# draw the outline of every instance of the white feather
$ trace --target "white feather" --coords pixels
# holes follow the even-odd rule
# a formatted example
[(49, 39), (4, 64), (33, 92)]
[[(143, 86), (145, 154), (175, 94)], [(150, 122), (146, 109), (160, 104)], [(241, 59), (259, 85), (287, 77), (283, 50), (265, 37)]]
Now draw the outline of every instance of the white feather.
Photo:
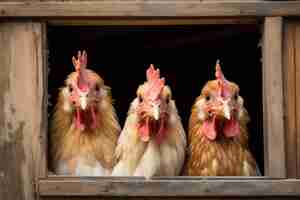
[(154, 140), (150, 140), (150, 141), (147, 146), (146, 150), (143, 155), (133, 175), (136, 176), (143, 176), (147, 179), (151, 178), (153, 176), (158, 173), (159, 173), (160, 165), (161, 158), (160, 153), (159, 147), (157, 145)]
[(132, 103), (123, 129), (120, 136), (116, 150), (116, 156), (119, 160), (113, 170), (112, 175), (115, 176), (143, 176), (147, 178), (150, 178), (155, 175), (168, 176), (172, 176), (179, 175), (184, 162), (186, 143), (186, 137), (174, 101), (170, 101), (170, 116), (169, 123), (171, 127), (166, 135), (170, 137), (174, 134), (178, 134), (178, 139), (170, 143), (167, 137), (165, 141), (158, 145), (153, 137), (149, 142), (144, 142), (139, 139), (137, 131), (138, 117), (135, 111), (138, 103), (136, 98)]
[[(110, 171), (102, 166), (100, 162), (96, 161), (95, 162), (94, 166), (88, 165), (86, 163), (85, 157), (81, 156), (82, 157), (79, 156), (76, 158), (73, 159), (76, 160), (74, 176), (108, 176), (110, 175)], [(70, 169), (69, 169), (66, 161), (59, 161), (56, 169), (56, 173), (60, 175), (67, 175), (71, 174)]]
[(63, 110), (67, 112), (71, 112), (72, 110), (70, 103), (68, 99), (69, 95), (70, 95), (68, 90), (67, 88), (63, 88), (62, 91), (62, 92), (64, 99)]
[(135, 128), (131, 128), (137, 123), (137, 116), (134, 114), (130, 114), (127, 118), (123, 129), (118, 140), (118, 143), (115, 152), (116, 157), (120, 160), (119, 161), (115, 166), (112, 172), (112, 176), (128, 176), (133, 175), (136, 166), (135, 166), (139, 159), (138, 157), (138, 153), (141, 148), (142, 150), (142, 143), (135, 144), (135, 142), (136, 132), (134, 132)]
[(245, 112), (244, 114), (244, 109), (241, 109), (243, 106), (244, 101), (243, 101), (242, 97), (239, 96), (238, 99), (238, 103), (240, 107), (238, 114), (238, 118), (240, 119), (244, 116)]
[(106, 176), (110, 175), (110, 174), (109, 170), (105, 169), (97, 160), (96, 163), (94, 166), (86, 165), (84, 159), (85, 158), (79, 158), (77, 162), (77, 165), (75, 171), (75, 175), (80, 176)]
[(196, 105), (198, 110), (198, 118), (201, 120), (205, 120), (206, 116), (206, 114), (204, 110), (203, 111), (203, 106), (205, 103), (205, 99), (203, 99), (199, 100), (197, 103), (196, 101)]
[(122, 159), (121, 161), (117, 163), (113, 169), (112, 174), (111, 172), (111, 176), (130, 176), (131, 174), (127, 165), (126, 166), (126, 161), (125, 163)]
[(106, 97), (107, 95), (107, 90), (103, 88), (101, 88), (100, 93), (100, 94), (102, 97)]
[(172, 176), (177, 175), (179, 174), (178, 167), (175, 166), (178, 165), (179, 156), (177, 154), (176, 148), (175, 148), (170, 145), (166, 143), (162, 143), (164, 144), (160, 145), (160, 150), (161, 156), (163, 159), (161, 160), (162, 164), (160, 165), (164, 166), (161, 170), (161, 174), (165, 175), (166, 176)]

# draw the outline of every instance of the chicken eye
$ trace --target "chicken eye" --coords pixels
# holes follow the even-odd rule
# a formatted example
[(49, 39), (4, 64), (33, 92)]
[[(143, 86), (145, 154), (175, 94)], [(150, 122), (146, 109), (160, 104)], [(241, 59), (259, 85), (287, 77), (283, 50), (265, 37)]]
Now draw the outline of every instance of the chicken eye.
[(73, 88), (72, 85), (69, 84), (68, 87), (69, 92), (72, 93), (73, 92)]
[(205, 98), (206, 101), (208, 101), (212, 98), (208, 95), (206, 95)]
[(234, 96), (234, 100), (238, 100), (238, 95), (239, 97), (238, 93), (235, 93)]
[(100, 91), (100, 87), (99, 84), (96, 84), (95, 87), (95, 91), (98, 92)]
[(142, 95), (141, 97), (139, 94), (138, 99), (140, 103), (144, 101), (143, 100)]
[(170, 101), (170, 97), (167, 97), (166, 102), (168, 105)]

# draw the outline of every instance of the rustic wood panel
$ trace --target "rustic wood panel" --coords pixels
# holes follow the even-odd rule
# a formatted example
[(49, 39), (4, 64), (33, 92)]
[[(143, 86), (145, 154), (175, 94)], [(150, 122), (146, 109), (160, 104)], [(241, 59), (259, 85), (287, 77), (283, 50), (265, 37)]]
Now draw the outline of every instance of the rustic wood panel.
[[(42, 200), (89, 200), (159, 200), (163, 199), (160, 197), (152, 198), (147, 197), (149, 198), (141, 197), (143, 198), (133, 197), (43, 197)], [(223, 198), (217, 197), (200, 197), (194, 198), (178, 197), (174, 197), (172, 198), (163, 198), (165, 200), (241, 200), (239, 199), (246, 200), (255, 200), (259, 199), (264, 200), (282, 200), (283, 198), (281, 197), (263, 197), (259, 198), (255, 197), (221, 197)], [(300, 198), (298, 197), (285, 197), (284, 196), (284, 200), (296, 200)]]
[(1, 68), (0, 79), (0, 156), (1, 160), (0, 169), (0, 195), (1, 199), (17, 199), (30, 200), (34, 199), (34, 184), (37, 176), (46, 173), (40, 166), (44, 166), (45, 160), (44, 153), (41, 146), (42, 146), (43, 135), (41, 134), (44, 129), (42, 124), (43, 93), (44, 86), (42, 60), (42, 44), (41, 40), (42, 36), (42, 25), (38, 23), (0, 23), (0, 64)]
[(284, 47), (283, 45), (284, 53), (283, 71), (284, 75), (284, 91), (285, 125), (286, 135), (285, 133), (286, 147), (287, 172), (287, 177), (293, 178), (297, 177), (297, 144), (296, 109), (296, 86), (295, 51), (295, 39), (296, 23), (291, 23), (287, 22), (284, 27)]
[(34, 160), (36, 164), (36, 173), (35, 178), (42, 178), (47, 177), (48, 171), (48, 167), (47, 146), (48, 140), (47, 142), (48, 120), (48, 114), (47, 110), (48, 104), (48, 90), (47, 92), (48, 84), (48, 58), (47, 35), (47, 27), (46, 23), (40, 23), (41, 29), (40, 35), (37, 37), (41, 37), (35, 42), (39, 47), (38, 57), (39, 65), (39, 73), (38, 71), (39, 78), (38, 89), (42, 92), (41, 96), (38, 96), (41, 102), (39, 113), (40, 115), (40, 132), (37, 133), (36, 141), (33, 141), (33, 144), (39, 144), (34, 150), (34, 154), (36, 154)]
[(266, 17), (264, 22), (263, 41), (263, 92), (264, 128), (265, 168), (265, 175), (273, 177), (286, 177), (285, 152), (285, 138), (284, 134), (283, 91), (282, 62), (282, 29), (283, 21), (281, 17)]
[(41, 0), (0, 0), (3, 2), (28, 2), (39, 1), (43, 1)]
[[(20, 2), (37, 1), (45, 2), (50, 1), (55, 1), (60, 2), (65, 0), (2, 0), (0, 1), (9, 2)], [(210, 1), (223, 2), (232, 2), (232, 0), (201, 0), (203, 1), (212, 2)], [(68, 1), (77, 2), (79, 1), (83, 2), (88, 0), (70, 0)], [(252, 0), (234, 0), (237, 1), (241, 2), (250, 1), (254, 1)], [(87, 1), (92, 1), (97, 2), (102, 1), (104, 0), (89, 0)], [(181, 1), (179, 0), (163, 0), (166, 1)], [(121, 1), (119, 0), (109, 0), (112, 1)], [(188, 1), (195, 1), (193, 0), (185, 0)], [(255, 0), (258, 1), (265, 1), (263, 0)], [(285, 1), (291, 1), (289, 0), (282, 0)]]
[(296, 127), (297, 133), (297, 149), (296, 147), (297, 155), (297, 177), (300, 177), (300, 96), (299, 98), (300, 92), (300, 68), (300, 27), (300, 23), (297, 23), (295, 29), (295, 58), (294, 56), (295, 64), (295, 73), (296, 85), (295, 83), (296, 89), (296, 95), (295, 93), (296, 99), (296, 123), (297, 129)]
[(39, 194), (42, 196), (110, 196), (108, 197), (116, 196), (145, 197), (143, 196), (154, 197), (217, 197), (244, 197), (267, 196), (293, 196), (300, 195), (300, 180), (284, 180), (276, 179), (254, 180), (250, 179), (230, 180), (222, 179), (182, 180), (129, 180), (112, 180), (97, 178), (80, 178), (82, 179), (41, 180), (39, 183)]
[(158, 17), (202, 17), (217, 17), (250, 16), (300, 16), (300, 1), (246, 1), (248, 2), (240, 1), (225, 2), (213, 1), (182, 1), (164, 1), (154, 0), (144, 1), (140, 0), (136, 1), (131, 0), (123, 1), (112, 1), (104, 0), (99, 2), (91, 1), (78, 1), (74, 2), (70, 1), (61, 1), (57, 2), (53, 1), (38, 2), (34, 1), (24, 2), (2, 2), (0, 5), (0, 17), (74, 17)]

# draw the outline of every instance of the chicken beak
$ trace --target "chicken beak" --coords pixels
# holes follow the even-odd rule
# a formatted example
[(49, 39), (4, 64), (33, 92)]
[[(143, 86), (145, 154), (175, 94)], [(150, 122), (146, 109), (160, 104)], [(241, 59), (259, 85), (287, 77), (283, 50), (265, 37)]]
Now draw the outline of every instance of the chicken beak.
[(82, 97), (79, 99), (80, 105), (80, 107), (83, 109), (81, 110), (85, 110), (87, 106), (87, 98), (86, 97)]
[(81, 94), (80, 95), (79, 100), (79, 104), (82, 110), (85, 110), (87, 107), (88, 102), (87, 93), (83, 93)]
[(160, 116), (160, 110), (159, 105), (154, 105), (153, 108), (153, 117), (156, 121), (159, 120)]
[(223, 115), (225, 119), (230, 120), (231, 116), (231, 111), (230, 106), (229, 106), (227, 101), (226, 101), (223, 106)]

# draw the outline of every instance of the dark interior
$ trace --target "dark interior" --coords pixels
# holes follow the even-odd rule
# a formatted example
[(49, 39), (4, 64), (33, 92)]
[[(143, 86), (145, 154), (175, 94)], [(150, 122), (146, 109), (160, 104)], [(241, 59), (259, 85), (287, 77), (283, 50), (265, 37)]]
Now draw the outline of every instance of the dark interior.
[(50, 115), (57, 96), (58, 88), (62, 86), (66, 77), (73, 69), (71, 58), (76, 55), (78, 50), (86, 50), (88, 54), (88, 67), (98, 73), (112, 89), (112, 95), (115, 100), (115, 107), (122, 127), (124, 123), (130, 102), (135, 98), (137, 86), (145, 81), (145, 72), (151, 62), (160, 68), (162, 76), (166, 77), (166, 83), (170, 86), (185, 128), (187, 127), (191, 107), (195, 99), (200, 93), (201, 89), (208, 79), (214, 79), (215, 60), (220, 59), (223, 72), (228, 80), (236, 82), (241, 88), (240, 94), (244, 98), (245, 106), (251, 117), (251, 121), (249, 125), (250, 135), (250, 147), (259, 165), (261, 171), (263, 174), (263, 137), (262, 114), (262, 83), (261, 50), (258, 46), (260, 36), (259, 25), (204, 25), (182, 26), (137, 26), (133, 27), (127, 26), (99, 27), (75, 26), (77, 27), (49, 26), (48, 31), (49, 65), (50, 70), (48, 83), (51, 105), (49, 105)]

